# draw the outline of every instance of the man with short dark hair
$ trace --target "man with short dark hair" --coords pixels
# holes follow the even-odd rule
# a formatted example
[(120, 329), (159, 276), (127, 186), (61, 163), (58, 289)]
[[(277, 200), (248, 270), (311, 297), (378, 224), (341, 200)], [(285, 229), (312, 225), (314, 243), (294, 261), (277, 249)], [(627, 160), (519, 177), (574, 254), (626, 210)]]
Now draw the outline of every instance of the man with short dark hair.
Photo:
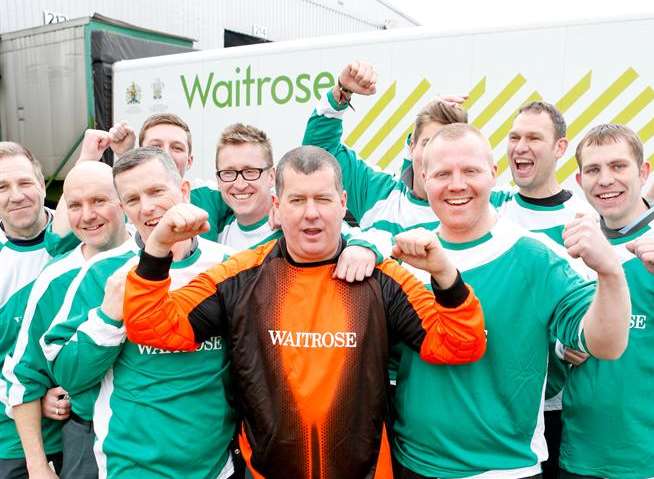
[(136, 272), (130, 272), (123, 292), (121, 278), (111, 278), (102, 309), (116, 319), (125, 315), (125, 324), (131, 341), (174, 350), (189, 350), (217, 331), (225, 331), (231, 344), (233, 370), (247, 439), (252, 449), (251, 466), (266, 478), (354, 478), (388, 477), (388, 458), (377, 465), (385, 416), (386, 364), (390, 342), (404, 341), (424, 359), (436, 363), (467, 363), (482, 356), (485, 343), (480, 306), (451, 263), (444, 260), (439, 247), (422, 256), (412, 248), (413, 241), (398, 243), (395, 255), (430, 272), (436, 297), (394, 261), (388, 260), (377, 266), (371, 277), (352, 285), (333, 278), (334, 267), (343, 247), (340, 225), (345, 214), (346, 195), (339, 180), (340, 170), (335, 159), (319, 147), (301, 147), (290, 151), (279, 161), (275, 202), (285, 237), (250, 251), (241, 252), (197, 277), (187, 287), (169, 293), (170, 245), (207, 229), (207, 214), (187, 204), (167, 211), (148, 239)]
[(579, 169), (577, 179), (588, 200), (600, 215), (602, 229), (620, 260), (626, 276), (631, 298), (631, 313), (629, 327), (629, 341), (626, 351), (617, 361), (607, 362), (591, 358), (570, 372), (563, 397), (563, 431), (560, 462), (562, 479), (597, 479), (602, 478), (639, 479), (654, 476), (652, 449), (654, 442), (654, 411), (651, 406), (654, 389), (652, 374), (654, 367), (654, 345), (652, 341), (652, 310), (654, 290), (654, 210), (642, 196), (642, 189), (650, 172), (650, 165), (643, 160), (643, 144), (633, 131), (621, 125), (604, 124), (593, 127), (580, 141), (576, 153)]
[[(511, 173), (518, 190), (499, 192), (491, 198), (491, 202), (498, 207), (499, 214), (530, 231), (544, 233), (557, 243), (563, 245), (563, 228), (579, 213), (593, 213), (584, 199), (569, 190), (563, 189), (556, 177), (556, 163), (565, 153), (568, 145), (566, 123), (562, 115), (554, 105), (541, 101), (535, 101), (524, 105), (519, 109), (508, 136), (507, 153)], [(548, 459), (543, 466), (544, 479), (557, 479), (558, 461), (561, 431), (561, 395), (571, 363), (580, 364), (587, 355), (573, 349), (565, 348), (553, 339), (550, 344), (545, 409), (545, 435), (548, 447)]]

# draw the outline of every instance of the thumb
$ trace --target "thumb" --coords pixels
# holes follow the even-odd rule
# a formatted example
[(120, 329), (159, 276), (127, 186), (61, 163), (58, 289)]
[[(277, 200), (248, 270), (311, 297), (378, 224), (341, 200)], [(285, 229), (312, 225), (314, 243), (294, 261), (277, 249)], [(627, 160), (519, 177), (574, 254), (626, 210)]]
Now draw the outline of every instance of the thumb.
[(105, 149), (109, 146), (111, 142), (111, 138), (108, 136), (103, 136), (99, 138), (98, 143), (98, 147), (101, 149)]
[(625, 246), (626, 249), (633, 254), (636, 254), (636, 250), (637, 244), (636, 246), (636, 241), (634, 241), (627, 243)]
[(587, 214), (583, 212), (577, 212), (575, 215), (575, 219), (579, 218), (583, 218), (583, 217), (587, 216)]

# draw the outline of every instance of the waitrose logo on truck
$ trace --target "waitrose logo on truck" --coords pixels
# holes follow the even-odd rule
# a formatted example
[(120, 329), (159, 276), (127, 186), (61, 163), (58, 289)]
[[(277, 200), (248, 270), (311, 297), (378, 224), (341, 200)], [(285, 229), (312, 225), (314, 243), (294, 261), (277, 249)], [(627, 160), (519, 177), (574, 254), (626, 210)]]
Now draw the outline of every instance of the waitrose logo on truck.
[(199, 104), (202, 108), (213, 106), (220, 109), (254, 105), (259, 106), (272, 103), (283, 105), (291, 102), (306, 103), (314, 99), (319, 99), (322, 92), (333, 87), (335, 83), (334, 77), (330, 72), (322, 71), (313, 75), (309, 73), (301, 73), (294, 77), (286, 75), (280, 75), (276, 77), (258, 76), (253, 72), (250, 64), (243, 71), (239, 66), (235, 70), (235, 75), (229, 79), (221, 78), (217, 73), (213, 72), (203, 76), (197, 75), (180, 75), (180, 80), (189, 108)]

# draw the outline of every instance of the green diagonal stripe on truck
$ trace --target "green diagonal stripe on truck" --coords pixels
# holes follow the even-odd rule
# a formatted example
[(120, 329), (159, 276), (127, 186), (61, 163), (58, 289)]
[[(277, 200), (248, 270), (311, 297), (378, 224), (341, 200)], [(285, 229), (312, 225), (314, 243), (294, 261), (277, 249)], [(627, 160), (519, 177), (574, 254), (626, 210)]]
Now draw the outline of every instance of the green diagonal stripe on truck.
[(526, 79), (521, 74), (517, 74), (504, 88), (471, 123), (475, 127), (482, 129), (503, 106), (511, 99), (526, 82)]
[(344, 142), (347, 146), (352, 147), (369, 127), (379, 116), (384, 109), (392, 100), (396, 94), (396, 89), (397, 83), (395, 80), (390, 86), (372, 107), (345, 139)]
[(654, 90), (648, 86), (618, 114), (609, 122), (612, 123), (626, 125), (654, 99)]
[[(571, 123), (568, 129), (568, 139), (571, 140), (580, 133), (614, 100), (637, 79), (638, 74), (633, 68), (629, 68), (617, 79), (583, 112)], [(556, 172), (557, 181), (562, 182), (571, 174), (575, 171), (577, 165), (574, 154), (566, 160), (566, 162)]]
[(368, 158), (404, 117), (410, 110), (430, 88), (430, 83), (424, 78), (411, 93), (393, 113), (380, 129), (359, 153), (362, 158)]
[(591, 88), (592, 71), (590, 71), (583, 77), (558, 100), (555, 104), (556, 108), (563, 114), (584, 94)]
[(390, 148), (385, 152), (377, 163), (377, 164), (381, 169), (385, 169), (396, 157), (402, 150), (406, 144), (406, 140), (408, 135), (413, 131), (414, 126), (413, 122), (409, 127), (404, 130)]
[[(506, 136), (507, 136), (511, 128), (513, 121), (517, 115), (519, 108), (513, 112), (493, 134), (489, 137), (489, 141), (493, 150)], [(497, 162), (497, 175), (502, 174), (508, 166), (508, 159), (506, 154)], [(535, 90), (520, 106), (534, 101), (541, 100), (542, 96)]]
[(486, 89), (486, 75), (472, 88), (468, 94), (468, 98), (464, 101), (463, 106), (468, 111), (481, 97), (485, 93)]

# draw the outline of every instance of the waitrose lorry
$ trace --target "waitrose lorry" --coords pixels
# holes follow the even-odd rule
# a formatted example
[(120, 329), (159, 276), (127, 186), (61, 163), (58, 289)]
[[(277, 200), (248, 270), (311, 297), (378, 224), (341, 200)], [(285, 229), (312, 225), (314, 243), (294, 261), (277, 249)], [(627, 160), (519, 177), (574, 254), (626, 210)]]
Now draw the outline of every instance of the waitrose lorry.
[(400, 30), (240, 47), (118, 62), (114, 66), (114, 119), (124, 119), (138, 129), (146, 117), (155, 112), (172, 111), (187, 120), (193, 132), (194, 175), (213, 181), (215, 146), (222, 128), (236, 121), (252, 124), (270, 133), (277, 158), (301, 142), (306, 121), (316, 101), (334, 84), (337, 73), (352, 59), (364, 59), (374, 64), (378, 72), (378, 93), (371, 97), (355, 97), (344, 123), (344, 141), (371, 164), (394, 173), (401, 166), (407, 136), (419, 107), (438, 94), (467, 94), (470, 123), (480, 128), (491, 141), (502, 184), (510, 181), (506, 155), (506, 137), (517, 108), (528, 100), (543, 99), (555, 104), (565, 115), (571, 145), (557, 167), (557, 176), (569, 187), (574, 187), (575, 160), (573, 154), (577, 142), (590, 127), (600, 122), (624, 123), (639, 133), (645, 145), (646, 159), (654, 162), (654, 67), (648, 47), (654, 27), (654, 18), (633, 18), (468, 32), (438, 32), (422, 29)]

